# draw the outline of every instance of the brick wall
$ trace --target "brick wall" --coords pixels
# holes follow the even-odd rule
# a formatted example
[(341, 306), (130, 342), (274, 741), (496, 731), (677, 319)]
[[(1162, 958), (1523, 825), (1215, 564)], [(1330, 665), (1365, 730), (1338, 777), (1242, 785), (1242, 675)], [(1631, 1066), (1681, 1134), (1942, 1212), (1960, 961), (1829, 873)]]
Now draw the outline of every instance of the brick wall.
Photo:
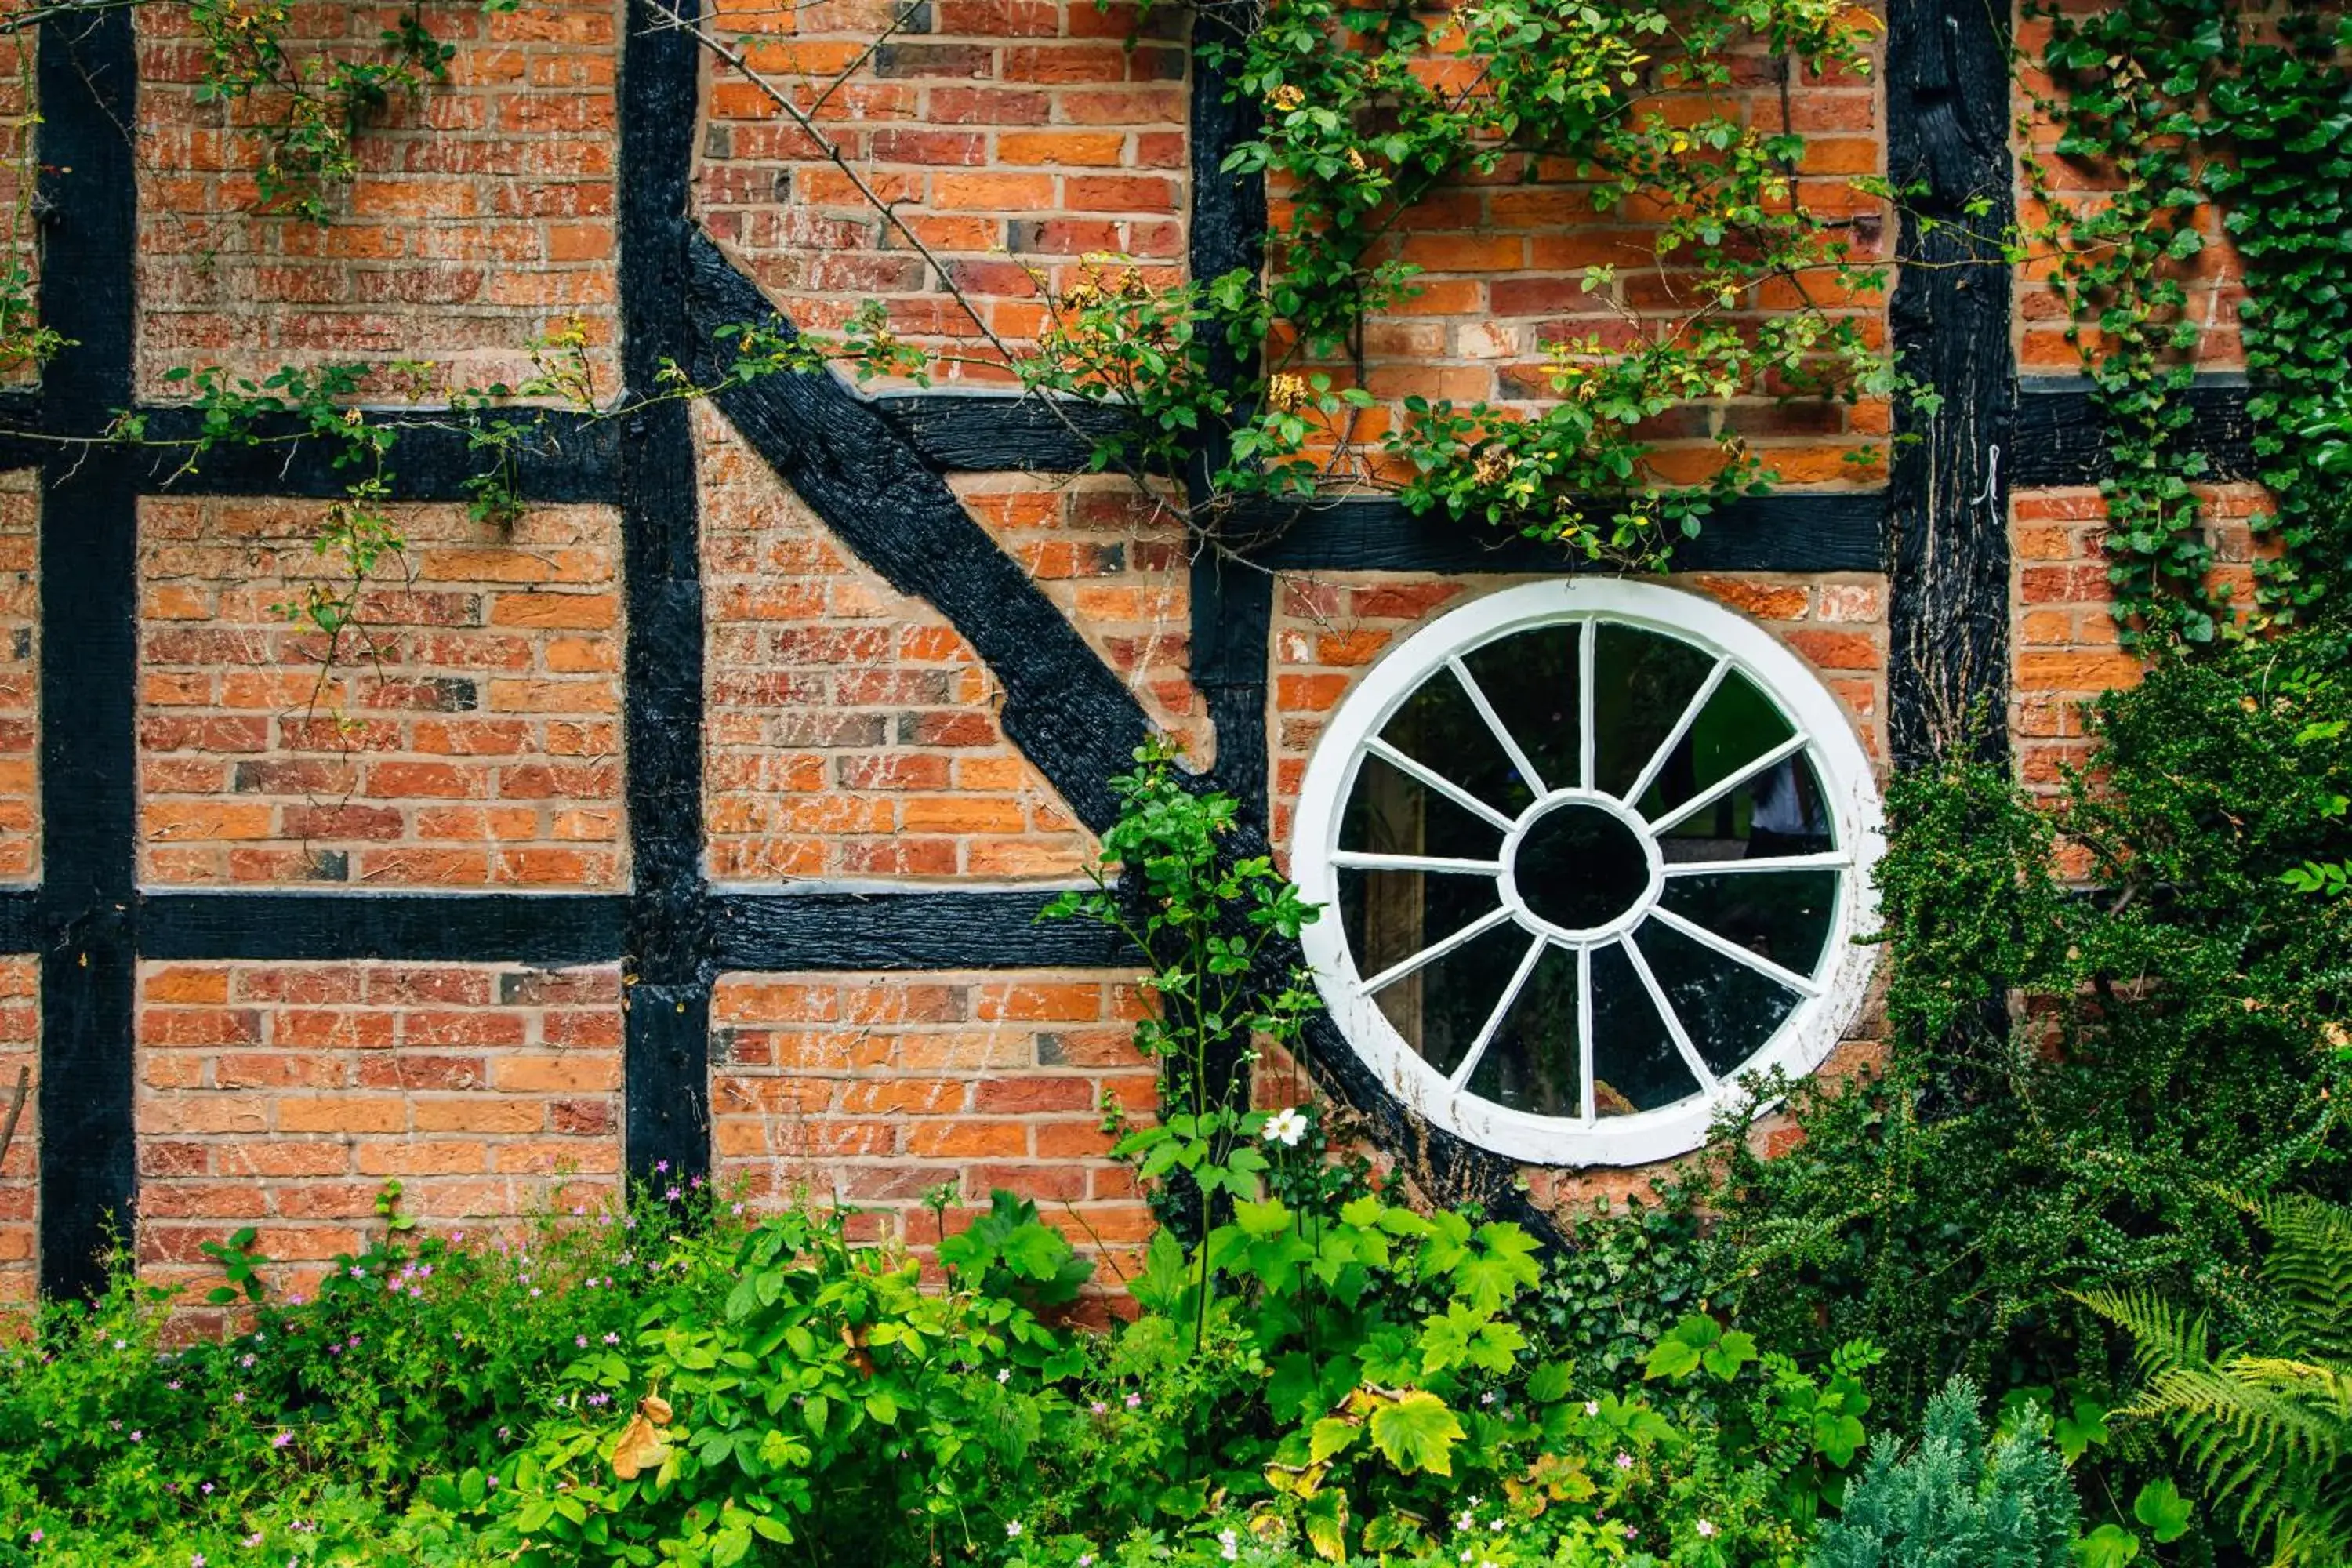
[(621, 979), (617, 965), (551, 972), (505, 964), (147, 963), (141, 969), (136, 1049), (140, 1263), (151, 1276), (169, 1279), (205, 1272), (199, 1244), (246, 1224), (259, 1228), (258, 1247), (293, 1286), (338, 1252), (354, 1248), (386, 1178), (403, 1182), (402, 1212), (438, 1222), (489, 1220), (611, 1187), (619, 1165)]
[(1184, 743), (1188, 755), (1203, 765), (1213, 761), (1213, 742), (1203, 700), (1190, 682), (1191, 551), (1181, 517), (1124, 478), (1108, 476), (1055, 479), (1016, 474), (953, 476), (950, 484), (971, 513), (1025, 570), (1112, 668), (1124, 677), (1155, 724)]
[[(914, 7), (886, 0), (832, 0), (786, 11), (748, 4), (722, 18), (730, 36), (751, 35), (751, 65), (815, 119), (881, 198), (899, 205), (906, 222), (1000, 338), (1018, 345), (1034, 335), (1044, 317), (1038, 287), (1058, 295), (1096, 256), (1134, 257), (1156, 281), (1176, 281), (1184, 252), (1187, 71), (1180, 11), (1083, 0), (937, 0)], [(917, 342), (951, 350), (981, 349), (980, 331), (919, 254), (753, 86), (730, 71), (713, 85), (696, 200), (710, 233), (741, 255), (761, 284), (804, 323), (835, 325), (870, 298), (887, 301), (895, 327)], [(1008, 379), (994, 365), (948, 363), (938, 372), (946, 382), (984, 384)], [(902, 13), (907, 18), (836, 89), (827, 88)]]
[[(2136, 684), (2143, 672), (2139, 658), (2119, 647), (2104, 539), (2107, 525), (2104, 502), (2095, 489), (2028, 491), (2013, 500), (2011, 630), (2014, 691), (2011, 720), (2020, 776), (2036, 793), (2053, 794), (2063, 786), (2064, 769), (2084, 765), (2092, 749), (2084, 721), (2085, 705), (2107, 689)], [(2263, 548), (2252, 536), (2250, 521), (2268, 505), (2259, 486), (2239, 484), (2196, 489), (2216, 557), (2208, 584), (2228, 590), (2239, 604), (2252, 602), (2253, 560)]]
[(383, 573), (360, 605), (367, 637), (350, 633), (330, 666), (325, 636), (294, 626), (276, 606), (297, 599), (323, 569), (310, 548), (321, 514), (317, 502), (148, 501), (142, 510), (141, 873), (151, 884), (341, 883), (361, 886), (612, 888), (624, 883), (616, 518), (604, 508), (537, 506), (509, 529), (468, 521), (461, 507), (404, 507), (394, 512), (409, 542), (404, 570)]
[(0, 1322), (32, 1300), (37, 1285), (38, 1113), (38, 965), (33, 958), (0, 958), (0, 1122), (4, 1124), (22, 1071), (26, 1075), (27, 1092), (13, 1142), (0, 1163)]
[(37, 749), (39, 700), (37, 537), (39, 502), (32, 472), (16, 469), (0, 475), (0, 883), (32, 881), (39, 868)]
[[(250, 216), (263, 143), (255, 128), (275, 103), (199, 104), (205, 48), (182, 7), (140, 6), (140, 372), (150, 393), (166, 391), (162, 374), (174, 364), (222, 364), (246, 374), (354, 359), (417, 361), (430, 367), (417, 387), (404, 375), (384, 377), (384, 394), (437, 402), (448, 386), (520, 382), (530, 371), (527, 345), (574, 317), (593, 345), (604, 396), (616, 391), (613, 205), (618, 12), (607, 0), (535, 0), (506, 15), (457, 5), (426, 6), (425, 25), (457, 47), (448, 84), (391, 104), (355, 146), (362, 177), (332, 195), (333, 224)], [(363, 6), (289, 6), (289, 55), (384, 58), (376, 42), (391, 16)]]
[(1126, 973), (733, 974), (721, 977), (713, 1005), (712, 1099), (715, 1162), (723, 1181), (744, 1183), (757, 1200), (838, 1198), (869, 1211), (864, 1233), (895, 1236), (919, 1248), (934, 1236), (924, 1195), (948, 1187), (951, 1227), (999, 1186), (1036, 1200), (1043, 1214), (1081, 1243), (1121, 1254), (1146, 1237), (1149, 1219), (1126, 1170), (1106, 1159), (1111, 1140), (1099, 1128), (1105, 1094), (1140, 1116), (1155, 1105), (1154, 1076), (1129, 1044), (1140, 996)]
[(1092, 858), (1092, 841), (1032, 764), (1006, 741), (995, 718), (996, 685), (968, 644), (928, 606), (900, 595), (856, 561), (708, 409), (697, 409), (705, 485), (702, 537), (708, 623), (705, 811), (712, 876), (722, 880), (1074, 878)]

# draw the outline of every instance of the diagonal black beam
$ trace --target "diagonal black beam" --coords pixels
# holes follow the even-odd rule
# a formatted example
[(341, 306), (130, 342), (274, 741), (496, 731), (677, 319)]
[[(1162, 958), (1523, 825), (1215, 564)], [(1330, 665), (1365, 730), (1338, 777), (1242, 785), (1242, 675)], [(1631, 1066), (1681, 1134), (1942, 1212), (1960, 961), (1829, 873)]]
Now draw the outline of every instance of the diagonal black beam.
[[(971, 646), (1003, 687), (1002, 728), (1087, 826), (1100, 831), (1115, 818), (1118, 806), (1106, 781), (1127, 769), (1150, 724), (1133, 695), (1070, 623), (875, 406), (827, 374), (776, 374), (720, 393), (716, 401), (740, 436), (846, 546), (900, 591), (930, 603)], [(723, 325), (766, 321), (786, 335), (794, 331), (712, 240), (692, 236), (689, 311), (698, 340), (695, 364), (715, 368), (724, 345), (713, 335)]]
[[(134, 1196), (133, 1060), (137, 482), (129, 465), (74, 450), (50, 450), (44, 471), (39, 540), (42, 838), (39, 1240), (41, 1288), (50, 1295), (89, 1295), (104, 1283), (101, 1254), (110, 1233), (131, 1234)], [(37, 55), (42, 321), (73, 343), (45, 369), (44, 416), (65, 426), (96, 428), (131, 400), (136, 186), (126, 128), (136, 123), (136, 57), (129, 8), (52, 11), (40, 24)]]

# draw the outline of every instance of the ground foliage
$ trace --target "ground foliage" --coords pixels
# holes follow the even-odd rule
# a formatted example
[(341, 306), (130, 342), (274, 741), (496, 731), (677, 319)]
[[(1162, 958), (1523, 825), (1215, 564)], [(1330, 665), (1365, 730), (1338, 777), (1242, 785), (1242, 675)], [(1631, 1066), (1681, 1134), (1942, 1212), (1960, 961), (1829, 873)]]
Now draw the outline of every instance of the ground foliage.
[(2291, 1318), (2294, 1305), (2259, 1268), (2260, 1240), (2245, 1205), (2284, 1191), (2345, 1192), (2346, 1010), (2352, 994), (2352, 902), (2325, 873), (2352, 854), (2352, 659), (2339, 622), (2156, 667), (2140, 688), (2108, 694), (2091, 710), (2098, 752), (2054, 805), (2031, 799), (2000, 769), (1959, 762), (1898, 778), (1889, 794), (1890, 845), (1880, 878), (1891, 980), (1885, 999), (1892, 1055), (1882, 1075), (1794, 1091), (1801, 1145), (1769, 1161), (1729, 1128), (1710, 1170), (1684, 1198), (1714, 1209), (1722, 1302), (1784, 1343), (1868, 1336), (1890, 1350), (1874, 1386), (1906, 1429), (1947, 1375), (1963, 1371), (1998, 1395), (2027, 1394), (2053, 1406), (2068, 1457), (2116, 1467), (2114, 1498), (2160, 1457), (2144, 1425), (2107, 1423), (2136, 1382), (2125, 1350), (2077, 1291), (2149, 1292), (2206, 1317), (2225, 1343), (2268, 1343)]

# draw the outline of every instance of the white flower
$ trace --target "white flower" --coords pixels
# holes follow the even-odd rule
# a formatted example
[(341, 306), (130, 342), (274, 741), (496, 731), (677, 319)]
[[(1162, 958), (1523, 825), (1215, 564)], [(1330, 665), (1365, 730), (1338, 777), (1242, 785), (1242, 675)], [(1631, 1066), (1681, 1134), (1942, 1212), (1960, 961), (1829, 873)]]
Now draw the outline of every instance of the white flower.
[(1597, 1400), (1588, 1400), (1584, 1405), (1584, 1413), (1589, 1416), (1597, 1416), (1601, 1408)]
[(1227, 1529), (1218, 1532), (1217, 1537), (1221, 1549), (1220, 1555), (1225, 1561), (1235, 1561), (1238, 1555), (1237, 1536), (1234, 1531)]
[(1717, 1527), (1711, 1521), (1703, 1518), (1696, 1521), (1696, 1532), (1703, 1538), (1710, 1538), (1717, 1533)]
[(1307, 1130), (1307, 1121), (1297, 1108), (1286, 1108), (1273, 1115), (1265, 1125), (1262, 1136), (1268, 1142), (1279, 1142), (1286, 1147), (1296, 1147)]
[(1023, 1531), (1023, 1527), (1020, 1521), (1007, 1521), (1005, 1528), (1005, 1532), (1008, 1539), (1019, 1538)]

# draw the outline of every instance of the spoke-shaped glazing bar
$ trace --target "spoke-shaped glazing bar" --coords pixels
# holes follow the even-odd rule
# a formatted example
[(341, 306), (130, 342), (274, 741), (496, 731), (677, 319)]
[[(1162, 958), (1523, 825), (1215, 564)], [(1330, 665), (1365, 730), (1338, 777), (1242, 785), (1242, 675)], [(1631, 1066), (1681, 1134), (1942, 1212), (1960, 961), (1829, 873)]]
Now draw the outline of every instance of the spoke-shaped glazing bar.
[(1329, 858), (1334, 866), (1370, 870), (1495, 876), (1502, 872), (1501, 861), (1344, 849), (1334, 851)]
[(1630, 933), (1622, 941), (1628, 960), (1652, 1001), (1676, 1049), (1704, 1093), (1712, 1094), (1717, 1089), (1717, 1079), (1696, 1049), (1676, 1013), (1646, 961), (1633, 935)]
[(1652, 917), (1688, 938), (1768, 977), (1785, 987), (1808, 997), (1818, 996), (1821, 987), (1811, 979), (1802, 976), (1745, 947), (1660, 906), (1651, 910)]
[(1651, 819), (1648, 825), (1653, 834), (1663, 834), (1752, 778), (1792, 755), (1809, 744), (1809, 737), (1799, 731), (1656, 818)]
[(1849, 852), (1832, 850), (1808, 854), (1724, 860), (1668, 861), (1661, 868), (1665, 878), (1724, 874), (1849, 868), (1853, 861)]
[(1510, 910), (1506, 906), (1490, 911), (1448, 936), (1441, 939), (1361, 983), (1360, 992), (1369, 996), (1463, 945), (1510, 918)]
[(1597, 752), (1597, 720), (1595, 692), (1598, 619), (1588, 617), (1581, 625), (1579, 662), (1579, 785), (1587, 791), (1594, 788)]
[(1533, 795), (1540, 796), (1547, 793), (1547, 788), (1534, 764), (1504, 724), (1479, 685), (1459, 657), (1448, 659), (1449, 667), (1461, 687)]
[(1637, 808), (1640, 801), (1732, 668), (1729, 658), (1720, 658), (1688, 702), (1675, 722), (1648, 760), (1635, 782), (1622, 798), (1629, 805)]
[(1365, 750), (1507, 834), (1515, 826), (1514, 820), (1438, 773), (1376, 736), (1365, 742)]
[(1591, 980), (1593, 950), (1588, 946), (1577, 948), (1577, 1015), (1579, 1055), (1580, 1119), (1589, 1127), (1597, 1120), (1594, 1028)]
[(1458, 1090), (1468, 1081), (1549, 943), (1540, 934), (1533, 940), (1465, 1058), (1450, 1078), (1450, 1088)]

